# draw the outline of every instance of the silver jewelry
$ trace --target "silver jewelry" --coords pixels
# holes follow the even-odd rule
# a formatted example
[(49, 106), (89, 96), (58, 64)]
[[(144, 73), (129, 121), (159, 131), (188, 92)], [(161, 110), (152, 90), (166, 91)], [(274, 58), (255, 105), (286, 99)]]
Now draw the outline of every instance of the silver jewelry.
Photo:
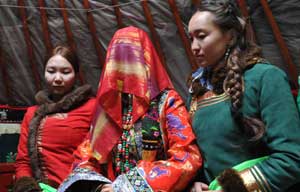
[(225, 53), (225, 60), (227, 60), (229, 56), (231, 49), (228, 47)]

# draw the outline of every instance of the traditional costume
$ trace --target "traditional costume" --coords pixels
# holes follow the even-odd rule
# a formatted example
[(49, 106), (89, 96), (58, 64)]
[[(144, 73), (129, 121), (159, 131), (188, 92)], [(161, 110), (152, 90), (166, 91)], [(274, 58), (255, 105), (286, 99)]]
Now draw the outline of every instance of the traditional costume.
[[(258, 63), (248, 68), (244, 73), (243, 78), (244, 82), (243, 101), (241, 110), (244, 115), (261, 119), (265, 125), (265, 132), (263, 136), (259, 141), (251, 142), (238, 126), (231, 113), (231, 101), (229, 95), (225, 92), (217, 96), (213, 91), (208, 91), (204, 95), (193, 98), (190, 103), (190, 111), (193, 116), (192, 120), (193, 128), (197, 136), (197, 142), (200, 147), (205, 160), (201, 174), (201, 178), (203, 182), (210, 183), (217, 177), (220, 185), (222, 186), (224, 191), (243, 191), (284, 192), (289, 187), (300, 181), (300, 125), (298, 112), (289, 86), (286, 74), (281, 70), (276, 67), (266, 63)], [(237, 171), (228, 168), (235, 167)], [(226, 190), (228, 186), (231, 190)], [(212, 187), (211, 189), (219, 189)]]
[(127, 27), (116, 32), (108, 48), (106, 61), (98, 91), (95, 118), (92, 124), (91, 137), (81, 144), (75, 154), (77, 159), (74, 164), (75, 170), (71, 175), (60, 187), (57, 191), (78, 191), (82, 190), (78, 184), (84, 184), (82, 180), (86, 181), (84, 190), (90, 189), (101, 188), (100, 184), (113, 182), (113, 188), (115, 192), (122, 191), (181, 191), (187, 186), (201, 165), (201, 157), (195, 142), (195, 137), (192, 130), (188, 113), (181, 98), (174, 89), (159, 59), (149, 38), (144, 31), (133, 27)]

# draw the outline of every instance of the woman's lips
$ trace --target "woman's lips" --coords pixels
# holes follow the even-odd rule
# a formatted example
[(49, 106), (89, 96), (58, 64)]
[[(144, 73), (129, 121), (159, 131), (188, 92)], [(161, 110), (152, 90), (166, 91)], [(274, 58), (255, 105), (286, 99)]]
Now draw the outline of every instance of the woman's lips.
[(196, 56), (196, 60), (199, 62), (202, 62), (204, 60), (204, 56)]
[(65, 87), (61, 86), (51, 86), (55, 89), (63, 89)]

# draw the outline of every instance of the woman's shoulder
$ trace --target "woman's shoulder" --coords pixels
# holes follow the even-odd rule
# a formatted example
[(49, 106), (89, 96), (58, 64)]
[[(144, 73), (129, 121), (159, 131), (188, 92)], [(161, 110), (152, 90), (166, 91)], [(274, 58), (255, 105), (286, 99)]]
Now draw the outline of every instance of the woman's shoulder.
[(34, 114), (35, 110), (36, 111), (38, 107), (38, 105), (34, 105), (29, 107), (28, 106), (26, 113), (27, 114)]
[(166, 89), (168, 90), (164, 90), (160, 95), (159, 102), (159, 108), (162, 108), (162, 106), (169, 108), (169, 107), (173, 107), (182, 105), (184, 102), (180, 95), (176, 90), (172, 89)]
[(87, 111), (85, 110), (92, 111), (94, 110), (94, 107), (96, 103), (96, 99), (95, 97), (91, 97), (83, 103), (78, 107), (77, 106), (77, 110), (82, 110)]
[(84, 105), (94, 106), (96, 102), (96, 98), (94, 97), (89, 98), (87, 101), (86, 101)]
[(286, 74), (283, 70), (276, 66), (269, 63), (257, 63), (247, 69), (246, 68), (245, 75), (246, 78), (249, 77), (260, 79), (264, 77), (265, 75), (280, 76), (285, 76), (286, 78)]
[(167, 95), (169, 97), (173, 97), (171, 96), (176, 97), (180, 97), (179, 93), (174, 89), (167, 89), (163, 91), (162, 94), (163, 95)]
[(182, 100), (181, 96), (179, 94), (176, 90), (172, 89), (167, 89), (163, 91), (160, 95), (160, 100), (162, 100), (160, 101), (169, 99), (178, 100)]
[(29, 107), (28, 107), (24, 116), (24, 119), (31, 119), (34, 115), (34, 114), (38, 107), (38, 105), (34, 105)]

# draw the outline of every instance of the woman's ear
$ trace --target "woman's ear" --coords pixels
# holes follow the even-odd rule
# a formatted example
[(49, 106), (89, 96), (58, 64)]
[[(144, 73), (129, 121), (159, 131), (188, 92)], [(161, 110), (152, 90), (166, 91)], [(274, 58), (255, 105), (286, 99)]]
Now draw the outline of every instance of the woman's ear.
[(232, 30), (227, 31), (226, 33), (226, 37), (228, 40), (228, 47), (233, 47), (236, 43), (237, 39), (237, 35), (236, 31), (235, 31), (231, 29)]

